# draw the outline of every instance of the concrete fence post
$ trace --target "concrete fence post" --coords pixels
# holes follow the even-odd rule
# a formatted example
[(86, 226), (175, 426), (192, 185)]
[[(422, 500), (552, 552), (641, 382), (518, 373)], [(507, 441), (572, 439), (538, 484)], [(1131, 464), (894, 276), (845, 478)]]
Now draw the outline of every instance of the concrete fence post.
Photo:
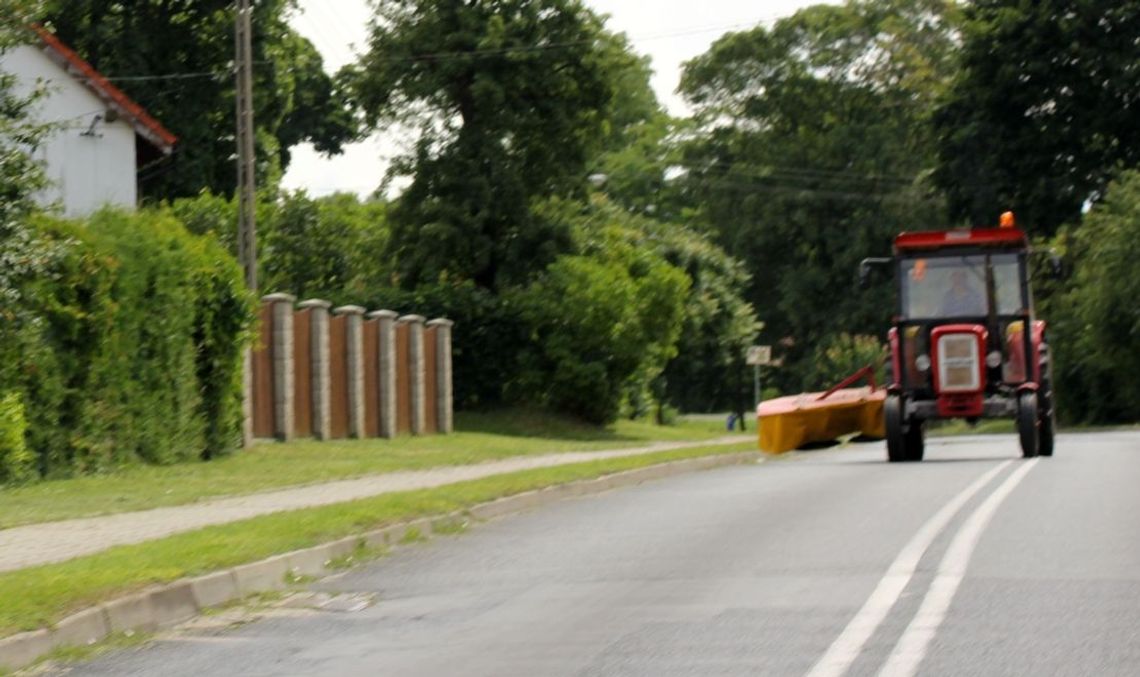
[(251, 448), (255, 440), (253, 415), (254, 399), (253, 346), (246, 346), (243, 352), (243, 376), (242, 383), (243, 393), (242, 414), (243, 418), (242, 431), (242, 448)]
[(419, 315), (406, 315), (399, 318), (398, 322), (408, 325), (410, 398), (411, 422), (411, 432), (415, 435), (424, 434), (426, 426), (424, 342), (423, 334), (425, 318)]
[(442, 434), (453, 432), (453, 385), (452, 362), (452, 328), (455, 323), (446, 319), (440, 318), (431, 320), (427, 323), (427, 327), (434, 327), (436, 331), (436, 402), (426, 404), (436, 407), (438, 432)]
[(365, 308), (350, 305), (334, 308), (333, 313), (346, 317), (346, 363), (348, 394), (349, 436), (360, 439), (365, 437), (364, 365), (363, 346), (363, 317)]
[(396, 348), (395, 325), (398, 314), (390, 310), (379, 310), (368, 314), (368, 318), (378, 320), (379, 348), (378, 363), (378, 383), (380, 408), (379, 415), (379, 427), (380, 437), (393, 438), (397, 436)]
[(293, 306), (296, 300), (294, 296), (282, 293), (275, 293), (263, 297), (262, 302), (272, 304), (272, 337), (270, 341), (273, 369), (274, 434), (279, 441), (290, 441), (294, 435), (294, 401), (293, 324)]
[(313, 423), (313, 436), (319, 440), (327, 440), (331, 438), (331, 386), (330, 363), (329, 319), (330, 302), (319, 299), (310, 299), (300, 303), (298, 308), (310, 310), (310, 331), (312, 352), (311, 375), (311, 396)]

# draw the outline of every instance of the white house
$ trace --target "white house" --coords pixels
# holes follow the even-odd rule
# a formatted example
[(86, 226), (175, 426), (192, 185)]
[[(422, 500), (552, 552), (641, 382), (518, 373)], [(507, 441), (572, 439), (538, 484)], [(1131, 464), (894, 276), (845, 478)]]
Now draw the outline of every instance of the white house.
[(107, 205), (134, 208), (137, 203), (139, 169), (172, 154), (179, 139), (53, 35), (40, 27), (35, 27), (38, 43), (19, 46), (0, 55), (0, 69), (17, 76), (17, 92), (26, 95), (42, 84), (48, 93), (36, 103), (35, 120), (56, 124), (56, 129), (32, 154), (43, 163), (52, 185), (39, 197), (43, 204), (60, 206), (67, 217), (85, 216)]

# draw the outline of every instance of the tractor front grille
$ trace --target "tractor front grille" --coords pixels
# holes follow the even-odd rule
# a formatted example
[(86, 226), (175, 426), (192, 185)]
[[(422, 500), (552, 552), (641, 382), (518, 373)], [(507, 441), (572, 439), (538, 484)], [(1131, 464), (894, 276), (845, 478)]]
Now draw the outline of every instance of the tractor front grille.
[(939, 390), (943, 392), (973, 392), (981, 389), (981, 364), (977, 337), (972, 334), (950, 334), (939, 337), (937, 347), (939, 378)]

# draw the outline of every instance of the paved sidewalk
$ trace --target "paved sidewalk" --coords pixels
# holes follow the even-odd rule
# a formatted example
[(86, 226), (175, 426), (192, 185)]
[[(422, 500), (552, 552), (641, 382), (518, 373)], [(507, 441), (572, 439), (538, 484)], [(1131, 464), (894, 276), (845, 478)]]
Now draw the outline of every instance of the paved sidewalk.
[(114, 546), (138, 543), (214, 525), (232, 522), (272, 513), (333, 504), (394, 492), (434, 487), (523, 470), (637, 455), (676, 449), (745, 442), (748, 438), (736, 436), (696, 442), (657, 443), (649, 446), (604, 451), (574, 452), (518, 457), (471, 465), (442, 467), (419, 471), (404, 471), (165, 508), (22, 526), (0, 531), (0, 572), (66, 560), (104, 550)]

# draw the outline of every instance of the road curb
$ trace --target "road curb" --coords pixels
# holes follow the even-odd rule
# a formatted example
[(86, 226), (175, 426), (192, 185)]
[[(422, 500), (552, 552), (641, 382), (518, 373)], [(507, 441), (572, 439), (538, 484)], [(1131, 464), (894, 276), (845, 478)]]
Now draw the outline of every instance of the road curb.
[(132, 632), (150, 632), (182, 623), (209, 609), (242, 599), (248, 595), (285, 589), (292, 577), (328, 574), (362, 547), (380, 548), (425, 538), (438, 529), (433, 526), (471, 519), (488, 520), (532, 509), (569, 498), (588, 495), (690, 472), (763, 460), (758, 452), (741, 452), (668, 462), (590, 479), (580, 480), (501, 498), (457, 512), (389, 526), (313, 547), (282, 554), (199, 577), (183, 579), (116, 599), (76, 613), (59, 622), (54, 628), (25, 632), (0, 639), (0, 669), (15, 670), (25, 667), (57, 648), (91, 645), (115, 633)]

